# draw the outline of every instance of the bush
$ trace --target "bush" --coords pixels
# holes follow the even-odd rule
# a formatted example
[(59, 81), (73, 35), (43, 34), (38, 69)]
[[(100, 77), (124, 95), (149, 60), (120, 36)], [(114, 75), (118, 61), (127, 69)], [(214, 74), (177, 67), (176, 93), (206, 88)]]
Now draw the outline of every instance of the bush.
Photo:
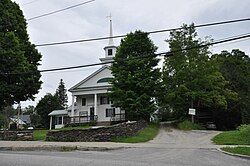
[(231, 110), (233, 111), (225, 110), (215, 110), (217, 111), (213, 111), (213, 120), (215, 123), (218, 130), (234, 130), (240, 125), (242, 121), (241, 119), (241, 115), (240, 111)]
[(203, 127), (198, 124), (193, 123), (187, 120), (186, 120), (182, 122), (180, 122), (177, 126), (177, 128), (183, 130), (202, 130), (205, 128)]
[(47, 130), (34, 130), (33, 133), (33, 137), (34, 141), (43, 140), (45, 140), (47, 132), (49, 131)]

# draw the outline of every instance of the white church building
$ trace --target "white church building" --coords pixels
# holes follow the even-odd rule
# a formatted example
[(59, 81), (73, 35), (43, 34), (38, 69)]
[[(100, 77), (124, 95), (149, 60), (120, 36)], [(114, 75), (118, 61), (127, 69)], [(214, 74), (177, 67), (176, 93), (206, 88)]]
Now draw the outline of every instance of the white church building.
[(108, 46), (104, 47), (105, 53), (105, 57), (100, 57), (100, 62), (107, 63), (71, 88), (69, 90), (72, 94), (72, 104), (68, 110), (55, 110), (49, 114), (50, 118), (50, 130), (54, 124), (55, 128), (59, 128), (63, 127), (66, 123), (81, 123), (96, 122), (100, 125), (109, 124), (113, 121), (125, 121), (125, 112), (118, 108), (112, 107), (112, 102), (109, 98), (107, 94), (110, 87), (111, 89), (111, 85), (109, 82), (112, 77), (113, 77), (110, 68), (110, 63), (115, 55), (117, 47), (115, 46), (113, 40), (112, 25), (112, 21), (110, 18), (110, 36)]

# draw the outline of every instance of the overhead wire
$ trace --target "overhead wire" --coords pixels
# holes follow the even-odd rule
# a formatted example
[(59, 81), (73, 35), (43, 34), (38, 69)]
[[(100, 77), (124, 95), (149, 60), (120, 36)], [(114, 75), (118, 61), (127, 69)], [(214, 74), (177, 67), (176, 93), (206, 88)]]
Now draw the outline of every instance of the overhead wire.
[(34, 0), (26, 3), (21, 4), (21, 6), (25, 6), (36, 2), (40, 0)]
[(75, 5), (70, 6), (62, 9), (57, 10), (47, 13), (33, 17), (27, 19), (27, 21), (35, 20), (36, 19), (47, 16), (57, 13), (67, 10), (80, 6), (90, 3), (96, 1), (94, 0), (90, 0), (88, 1), (84, 1), (86, 2), (79, 3)]
[[(121, 34), (123, 35), (117, 35), (110, 37), (101, 37), (85, 39), (73, 40), (68, 41), (56, 42), (46, 43), (36, 44), (36, 47), (52, 46), (59, 45), (71, 44), (76, 43), (80, 43), (93, 41), (106, 40), (112, 38), (121, 38), (126, 36), (126, 34)], [(198, 28), (212, 26), (227, 24), (230, 24), (240, 22), (250, 21), (250, 18), (243, 18), (239, 19), (231, 20), (216, 22), (202, 24), (194, 25), (194, 28)], [(159, 30), (155, 30), (146, 32), (146, 33), (151, 34), (167, 32), (177, 30), (183, 29), (184, 27), (178, 27), (176, 28), (172, 28)], [(190, 26), (186, 27), (185, 28), (190, 28)]]
[[(228, 42), (244, 39), (248, 38), (250, 37), (250, 33), (240, 35), (234, 36), (233, 35), (230, 39), (229, 37), (225, 39), (219, 39), (219, 40), (208, 43), (203, 44), (193, 47), (188, 47), (184, 49), (177, 50), (165, 52), (157, 53), (154, 55), (168, 57), (172, 56), (176, 53), (189, 50), (205, 47), (213, 45), (215, 45)], [(44, 73), (47, 72), (59, 71), (66, 70), (76, 69), (89, 67), (102, 65), (109, 64), (114, 62), (114, 59), (113, 61), (98, 63), (89, 64), (76, 66), (67, 67), (59, 68), (47, 69), (39, 70), (38, 72)], [(33, 73), (32, 71), (30, 72), (10, 73), (0, 73), (2, 75), (10, 75), (25, 74), (29, 74)], [(145, 58), (150, 56), (152, 55), (147, 55), (149, 56), (145, 56), (135, 57), (136, 58)]]

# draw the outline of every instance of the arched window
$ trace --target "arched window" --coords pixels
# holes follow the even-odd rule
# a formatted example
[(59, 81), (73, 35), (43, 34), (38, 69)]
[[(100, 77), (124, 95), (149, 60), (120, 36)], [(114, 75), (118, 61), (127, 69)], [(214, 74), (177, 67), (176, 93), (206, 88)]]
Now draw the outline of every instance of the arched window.
[(110, 77), (105, 77), (107, 78), (102, 78), (97, 81), (97, 83), (103, 83), (111, 81), (112, 78)]

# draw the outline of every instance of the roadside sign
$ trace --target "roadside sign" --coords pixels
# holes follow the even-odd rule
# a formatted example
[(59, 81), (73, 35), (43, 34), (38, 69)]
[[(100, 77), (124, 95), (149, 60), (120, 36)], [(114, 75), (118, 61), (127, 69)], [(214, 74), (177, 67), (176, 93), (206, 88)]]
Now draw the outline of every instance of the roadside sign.
[(196, 115), (196, 110), (192, 108), (189, 108), (189, 110), (188, 114), (191, 115)]

